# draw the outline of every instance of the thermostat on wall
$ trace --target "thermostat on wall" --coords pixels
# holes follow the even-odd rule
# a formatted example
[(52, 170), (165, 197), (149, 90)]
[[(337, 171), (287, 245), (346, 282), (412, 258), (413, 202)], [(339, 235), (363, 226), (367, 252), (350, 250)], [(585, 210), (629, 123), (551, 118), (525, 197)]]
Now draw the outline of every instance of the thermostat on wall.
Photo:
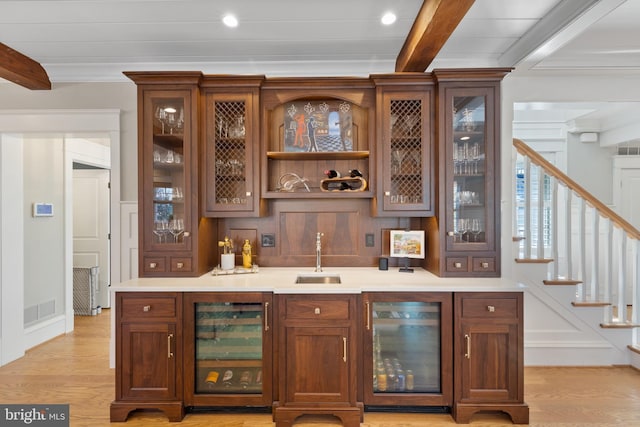
[(35, 202), (37, 203), (33, 203), (33, 214), (32, 212), (33, 217), (52, 216), (53, 216), (53, 204), (51, 203), (39, 203)]

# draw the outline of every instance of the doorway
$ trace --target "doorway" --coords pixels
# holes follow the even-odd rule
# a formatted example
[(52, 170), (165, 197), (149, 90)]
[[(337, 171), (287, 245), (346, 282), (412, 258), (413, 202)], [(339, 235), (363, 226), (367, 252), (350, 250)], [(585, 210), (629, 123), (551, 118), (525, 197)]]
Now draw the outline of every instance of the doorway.
[[(92, 301), (87, 301), (91, 309), (110, 307), (109, 293), (108, 289), (110, 285), (110, 218), (109, 211), (110, 191), (109, 184), (111, 170), (75, 162), (73, 168), (73, 267), (87, 269), (97, 267), (97, 283), (85, 294), (93, 296)], [(74, 294), (74, 305), (80, 296)]]

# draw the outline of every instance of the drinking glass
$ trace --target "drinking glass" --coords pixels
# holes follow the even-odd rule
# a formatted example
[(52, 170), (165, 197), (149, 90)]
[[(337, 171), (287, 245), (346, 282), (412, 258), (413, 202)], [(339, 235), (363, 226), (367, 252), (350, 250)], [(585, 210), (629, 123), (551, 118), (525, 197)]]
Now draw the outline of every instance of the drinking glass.
[(184, 224), (182, 219), (174, 219), (170, 221), (169, 230), (172, 235), (173, 235), (174, 239), (174, 243), (178, 243), (178, 239), (180, 235), (184, 232)]
[(475, 218), (472, 220), (471, 229), (471, 233), (473, 236), (473, 242), (477, 242), (479, 241), (479, 237), (482, 232), (482, 225), (480, 219)]
[(153, 232), (158, 238), (158, 243), (162, 243), (167, 233), (168, 229), (168, 225), (166, 221), (156, 221), (154, 224), (154, 228)]

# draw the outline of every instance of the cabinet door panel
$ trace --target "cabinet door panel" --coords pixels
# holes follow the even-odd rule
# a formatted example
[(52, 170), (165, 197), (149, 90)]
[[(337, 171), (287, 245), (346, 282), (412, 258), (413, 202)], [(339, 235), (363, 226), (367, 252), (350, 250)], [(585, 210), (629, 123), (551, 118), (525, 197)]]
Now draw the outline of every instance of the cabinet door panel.
[(313, 402), (349, 402), (348, 348), (349, 328), (321, 327), (289, 327), (286, 331), (287, 366), (284, 374), (287, 379), (287, 390), (286, 394), (288, 403)]
[(462, 400), (494, 402), (517, 400), (518, 381), (517, 377), (518, 373), (517, 365), (511, 362), (517, 358), (517, 325), (473, 325), (469, 324), (465, 329), (464, 337), (465, 341), (465, 358), (463, 363), (462, 384)]
[(177, 340), (175, 324), (151, 323), (147, 324), (127, 323), (122, 325), (122, 345), (121, 349), (122, 365), (122, 399), (132, 398), (153, 399), (176, 399), (176, 344)]

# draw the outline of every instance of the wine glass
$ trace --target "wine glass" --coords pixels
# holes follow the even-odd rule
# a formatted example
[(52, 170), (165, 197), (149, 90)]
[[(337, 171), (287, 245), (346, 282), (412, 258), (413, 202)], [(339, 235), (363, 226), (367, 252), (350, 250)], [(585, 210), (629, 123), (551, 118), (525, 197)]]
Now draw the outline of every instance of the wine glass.
[(414, 126), (418, 123), (419, 117), (417, 114), (408, 114), (404, 117), (404, 121), (408, 128), (409, 133), (409, 137), (413, 135), (413, 130)]
[(402, 172), (402, 163), (407, 153), (406, 150), (405, 150), (395, 149), (397, 150), (392, 150), (392, 168), (395, 174), (403, 173)]
[(482, 232), (482, 227), (480, 219), (475, 218), (472, 220), (471, 229), (471, 233), (474, 237), (473, 238), (474, 243), (479, 241), (479, 237)]
[(413, 169), (413, 173), (418, 174), (420, 174), (421, 170), (421, 154), (422, 154), (420, 150), (412, 150), (410, 154), (411, 159), (412, 159), (414, 164)]
[(182, 219), (174, 219), (170, 221), (169, 230), (172, 235), (173, 235), (174, 239), (174, 243), (178, 243), (178, 237), (183, 233), (184, 229), (184, 224)]
[(167, 233), (168, 225), (166, 221), (155, 221), (154, 226), (153, 232), (157, 237), (158, 235), (158, 243), (162, 243), (163, 242), (163, 238), (166, 234)]
[(164, 134), (165, 132), (164, 126), (165, 126), (166, 113), (164, 108), (159, 106), (157, 107), (156, 107), (154, 115), (156, 119), (160, 122), (161, 126), (161, 133)]

